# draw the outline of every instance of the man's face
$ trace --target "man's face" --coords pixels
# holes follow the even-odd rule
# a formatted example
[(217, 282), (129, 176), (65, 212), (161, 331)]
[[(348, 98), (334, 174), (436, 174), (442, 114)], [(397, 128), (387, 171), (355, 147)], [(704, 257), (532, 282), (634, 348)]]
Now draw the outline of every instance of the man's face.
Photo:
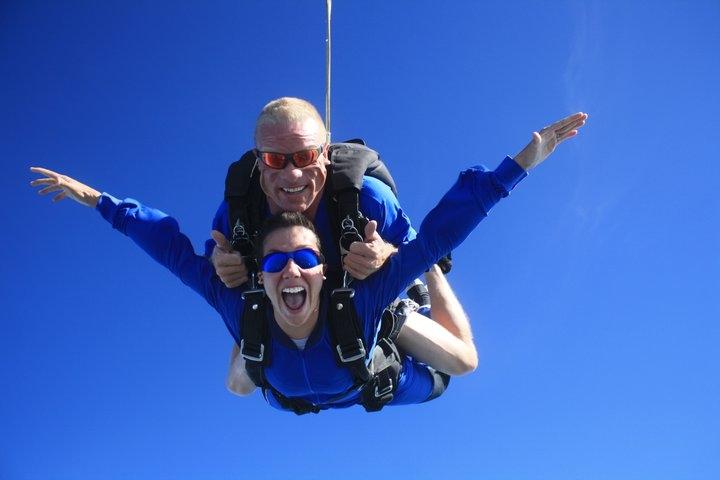
[[(261, 186), (267, 197), (271, 213), (288, 212), (304, 212), (310, 219), (314, 217), (325, 184), (327, 173), (326, 165), (328, 161), (324, 153), (315, 163), (303, 168), (297, 168), (290, 162), (282, 169), (272, 169), (259, 160), (258, 164), (261, 174)], [(322, 146), (325, 140), (325, 129), (316, 119), (307, 118), (297, 122), (283, 122), (272, 125), (264, 125), (257, 131), (256, 148), (261, 151), (283, 153), (287, 154)]]

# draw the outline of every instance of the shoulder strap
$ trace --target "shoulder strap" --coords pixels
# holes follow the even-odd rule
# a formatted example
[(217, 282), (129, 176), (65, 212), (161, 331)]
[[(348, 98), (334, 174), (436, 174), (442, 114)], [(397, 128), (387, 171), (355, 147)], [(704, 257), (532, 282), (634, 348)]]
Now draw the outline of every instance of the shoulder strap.
[(337, 361), (339, 365), (349, 369), (355, 380), (356, 384), (360, 385), (368, 381), (371, 376), (366, 364), (367, 351), (363, 338), (362, 331), (360, 327), (361, 323), (358, 317), (353, 298), (355, 291), (347, 286), (338, 277), (343, 275), (340, 271), (327, 272), (329, 284), (334, 286), (330, 298), (330, 304), (328, 308), (328, 328), (335, 351)]
[[(374, 175), (396, 192), (394, 181), (374, 150), (367, 148), (361, 140), (353, 141), (331, 145), (329, 151), (330, 165), (326, 187), (329, 191), (328, 200), (328, 210), (333, 233), (338, 244), (341, 256), (346, 254), (352, 242), (364, 240), (364, 230), (368, 221), (359, 209), (359, 195), (362, 188), (364, 175)], [(360, 320), (357, 315), (353, 298), (355, 290), (348, 286), (344, 272), (340, 270), (328, 271), (328, 282), (332, 287), (332, 291), (328, 316), (328, 327), (335, 346), (336, 359), (340, 365), (348, 368), (359, 385), (366, 384), (373, 376), (366, 363), (367, 351), (363, 338)]]
[(398, 194), (395, 183), (387, 167), (380, 159), (378, 152), (367, 147), (361, 139), (354, 139), (347, 142), (332, 144), (329, 148), (329, 154), (330, 160), (333, 165), (333, 181), (332, 188), (333, 192), (339, 192), (351, 188), (361, 191), (363, 176), (367, 175), (378, 179), (390, 187), (394, 194)]
[(258, 235), (263, 219), (263, 211), (265, 204), (265, 196), (260, 187), (259, 172), (256, 165), (257, 160), (254, 150), (244, 153), (239, 160), (230, 165), (225, 182), (225, 198), (228, 210), (229, 229), (231, 233), (231, 242), (235, 250), (248, 259), (247, 267), (250, 273), (257, 273), (257, 261), (255, 257), (254, 243)]

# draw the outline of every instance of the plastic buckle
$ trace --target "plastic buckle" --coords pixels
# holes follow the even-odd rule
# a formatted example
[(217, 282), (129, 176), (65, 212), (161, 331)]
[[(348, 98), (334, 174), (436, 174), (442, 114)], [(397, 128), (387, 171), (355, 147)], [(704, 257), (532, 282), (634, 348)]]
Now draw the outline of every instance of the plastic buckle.
[(348, 363), (356, 360), (365, 358), (366, 354), (366, 351), (361, 340), (360, 339), (356, 339), (358, 346), (357, 353), (353, 354), (350, 354), (346, 357), (342, 350), (342, 345), (338, 344), (336, 347), (339, 357), (343, 363)]
[(393, 387), (393, 385), (392, 378), (388, 377), (388, 385), (381, 390), (379, 392), (378, 388), (379, 388), (376, 384), (374, 394), (376, 398), (379, 398), (385, 395), (392, 393)]
[[(245, 339), (241, 339), (240, 352), (242, 357), (248, 360), (258, 362), (262, 362), (264, 358), (264, 344), (255, 344), (260, 346), (260, 349), (254, 348), (258, 355), (253, 355), (249, 353), (246, 353), (246, 348), (247, 344), (245, 343)], [(252, 347), (256, 347), (253, 344)]]

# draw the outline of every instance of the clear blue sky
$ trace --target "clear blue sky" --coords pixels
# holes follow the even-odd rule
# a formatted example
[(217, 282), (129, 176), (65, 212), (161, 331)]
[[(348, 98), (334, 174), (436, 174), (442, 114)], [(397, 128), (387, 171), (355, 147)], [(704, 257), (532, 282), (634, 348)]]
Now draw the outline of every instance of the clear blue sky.
[(493, 167), (507, 154), (518, 153), (533, 130), (579, 109), (591, 113), (587, 128), (524, 181), (457, 252), (451, 280), (472, 319), (482, 364), (474, 374), (454, 380), (444, 397), (427, 405), (393, 408), (371, 416), (358, 408), (300, 417), (270, 409), (258, 395), (244, 400), (228, 394), (223, 386), (231, 340), (218, 316), (200, 299), (113, 230), (94, 212), (69, 201), (54, 205), (28, 187), (31, 164), (54, 168), (117, 196), (131, 196), (175, 215), (198, 248), (208, 235), (211, 218), (221, 198), (226, 167), (251, 145), (252, 124), (263, 103), (283, 95), (303, 96), (322, 108), (324, 95), (324, 1), (190, 2), (78, 1), (74, 2), (3, 1), (0, 7), (0, 184), (4, 193), (0, 349), (0, 479), (93, 479), (368, 478), (380, 474), (395, 478), (576, 479), (717, 479), (720, 475), (720, 280), (720, 212), (717, 151), (720, 72), (720, 4), (716, 1), (578, 1), (536, 2), (336, 1), (334, 7), (333, 138), (362, 137), (382, 153), (396, 178), (404, 207), (418, 223), (462, 168), (478, 163)]

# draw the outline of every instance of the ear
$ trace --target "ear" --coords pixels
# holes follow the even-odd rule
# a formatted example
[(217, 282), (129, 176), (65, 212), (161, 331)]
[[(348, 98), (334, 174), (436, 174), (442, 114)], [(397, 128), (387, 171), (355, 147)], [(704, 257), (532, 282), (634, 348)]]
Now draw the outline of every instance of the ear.
[(263, 285), (263, 273), (261, 270), (259, 273), (258, 271), (258, 276), (257, 278), (258, 284)]

